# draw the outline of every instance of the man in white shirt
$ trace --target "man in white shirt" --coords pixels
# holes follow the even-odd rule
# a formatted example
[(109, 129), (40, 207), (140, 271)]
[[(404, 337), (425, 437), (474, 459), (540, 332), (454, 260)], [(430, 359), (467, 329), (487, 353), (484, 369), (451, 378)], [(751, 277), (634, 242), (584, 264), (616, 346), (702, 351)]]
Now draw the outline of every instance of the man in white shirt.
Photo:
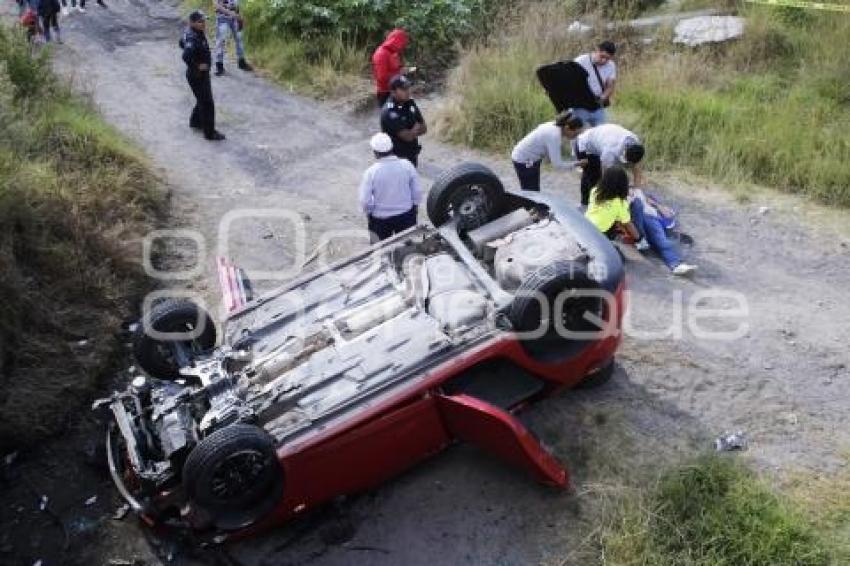
[(513, 149), (511, 156), (522, 190), (540, 191), (540, 168), (543, 159), (547, 157), (555, 169), (568, 169), (576, 166), (575, 161), (565, 161), (562, 156), (562, 142), (564, 138), (571, 140), (575, 139), (582, 130), (583, 124), (581, 120), (573, 116), (571, 112), (566, 111), (559, 114), (554, 121), (542, 124), (522, 139)]
[(616, 65), (613, 59), (616, 52), (616, 47), (614, 43), (606, 40), (600, 43), (595, 51), (578, 56), (574, 59), (587, 73), (587, 87), (597, 102), (594, 108), (573, 108), (574, 114), (583, 120), (588, 127), (593, 127), (606, 123), (607, 119), (605, 109), (609, 104), (614, 91), (617, 74)]
[(643, 184), (643, 175), (639, 164), (645, 153), (644, 147), (636, 134), (618, 125), (612, 124), (605, 124), (585, 130), (575, 140), (573, 150), (579, 165), (583, 168), (581, 180), (581, 204), (587, 206), (591, 189), (596, 186), (601, 176), (603, 169), (616, 164), (632, 169), (634, 186), (639, 186)]
[(393, 154), (393, 142), (386, 133), (378, 133), (371, 138), (370, 144), (377, 161), (365, 171), (359, 189), (359, 204), (367, 216), (372, 242), (383, 240), (403, 231), (415, 225), (421, 196), (418, 177), (415, 167), (406, 159), (401, 159)]

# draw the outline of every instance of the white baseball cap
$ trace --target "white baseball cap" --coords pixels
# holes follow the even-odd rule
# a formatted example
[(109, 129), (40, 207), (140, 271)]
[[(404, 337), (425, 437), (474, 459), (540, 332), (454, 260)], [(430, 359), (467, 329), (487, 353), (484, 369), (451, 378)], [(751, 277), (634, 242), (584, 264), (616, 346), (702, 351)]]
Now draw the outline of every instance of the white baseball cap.
[(377, 153), (389, 153), (393, 148), (393, 144), (391, 138), (385, 133), (377, 133), (370, 139), (370, 145), (372, 150)]

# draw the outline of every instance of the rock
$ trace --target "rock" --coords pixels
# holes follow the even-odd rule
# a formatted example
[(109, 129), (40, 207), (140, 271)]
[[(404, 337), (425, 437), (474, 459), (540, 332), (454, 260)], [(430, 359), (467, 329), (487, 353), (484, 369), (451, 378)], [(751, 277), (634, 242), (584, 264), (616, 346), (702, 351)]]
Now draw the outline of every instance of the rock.
[(733, 16), (702, 16), (682, 20), (675, 27), (674, 43), (686, 45), (692, 47), (710, 43), (719, 43), (740, 37), (744, 30), (744, 18)]
[(591, 26), (584, 24), (577, 20), (574, 20), (567, 28), (568, 33), (586, 33), (592, 30)]
[(130, 508), (129, 504), (125, 504), (116, 509), (112, 516), (113, 520), (122, 520), (128, 513)]
[(746, 450), (748, 446), (748, 439), (743, 431), (737, 431), (733, 433), (725, 433), (717, 438), (715, 441), (715, 447), (716, 451), (731, 451)]

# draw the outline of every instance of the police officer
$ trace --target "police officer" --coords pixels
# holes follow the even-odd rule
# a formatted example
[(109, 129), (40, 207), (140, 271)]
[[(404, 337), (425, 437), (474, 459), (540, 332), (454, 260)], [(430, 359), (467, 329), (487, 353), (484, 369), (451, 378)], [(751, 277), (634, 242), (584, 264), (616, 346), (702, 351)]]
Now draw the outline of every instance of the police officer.
[(190, 127), (202, 130), (206, 139), (214, 141), (224, 140), (225, 136), (215, 129), (215, 113), (211, 85), (210, 74), (211, 54), (205, 33), (206, 25), (206, 18), (202, 11), (195, 10), (189, 16), (189, 25), (185, 31), (180, 42), (183, 52), (182, 57), (187, 66), (187, 80), (196, 100), (196, 104), (192, 112), (190, 120)]
[(396, 156), (409, 160), (414, 166), (418, 166), (418, 156), (421, 150), (418, 138), (427, 132), (427, 126), (421, 112), (415, 102), (411, 97), (410, 89), (411, 83), (404, 75), (397, 75), (390, 80), (390, 96), (383, 108), (381, 114), (381, 129), (389, 135), (393, 143), (393, 152)]

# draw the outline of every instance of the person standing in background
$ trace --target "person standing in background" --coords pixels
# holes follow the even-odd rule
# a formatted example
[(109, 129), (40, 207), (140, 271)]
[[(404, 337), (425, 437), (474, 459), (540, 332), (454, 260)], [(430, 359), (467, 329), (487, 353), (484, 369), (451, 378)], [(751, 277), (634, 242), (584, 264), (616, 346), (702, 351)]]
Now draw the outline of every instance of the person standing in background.
[(38, 7), (38, 14), (41, 21), (42, 31), (45, 42), (49, 43), (53, 40), (51, 29), (55, 35), (55, 42), (62, 44), (61, 31), (59, 25), (59, 14), (61, 10), (61, 6), (59, 0), (40, 0)]
[(393, 142), (386, 133), (378, 133), (371, 138), (370, 145), (377, 161), (364, 172), (359, 189), (359, 205), (366, 215), (372, 242), (380, 241), (408, 229), (416, 224), (419, 203), (422, 201), (417, 171), (410, 162), (393, 155)]
[(239, 12), (238, 0), (216, 0), (216, 76), (221, 76), (225, 73), (224, 66), (225, 51), (227, 36), (231, 35), (235, 41), (238, 68), (244, 71), (253, 71), (252, 66), (248, 64), (245, 58), (244, 49), (241, 33), (243, 22)]
[(190, 87), (196, 99), (196, 103), (190, 118), (190, 127), (202, 130), (206, 139), (213, 141), (225, 140), (225, 136), (215, 129), (215, 113), (210, 76), (211, 54), (205, 33), (206, 27), (206, 16), (200, 10), (195, 10), (189, 16), (189, 24), (180, 41), (180, 46), (183, 50), (182, 57), (187, 67), (186, 76)]
[(614, 92), (617, 75), (616, 65), (613, 59), (616, 53), (616, 47), (614, 43), (606, 40), (600, 43), (595, 51), (575, 57), (574, 62), (579, 64), (587, 73), (587, 87), (596, 101), (596, 108), (573, 108), (574, 114), (583, 120), (586, 126), (592, 127), (607, 123), (607, 117), (605, 109), (610, 105), (611, 98)]
[(390, 96), (390, 80), (395, 76), (404, 74), (404, 52), (409, 42), (409, 37), (405, 29), (397, 28), (390, 32), (384, 42), (377, 48), (372, 57), (373, 74), (376, 86), (377, 107), (382, 108)]
[(412, 163), (414, 167), (418, 167), (418, 156), (421, 151), (419, 137), (427, 133), (427, 126), (423, 116), (416, 103), (411, 96), (411, 83), (405, 76), (399, 75), (390, 80), (390, 96), (385, 104), (381, 113), (381, 130), (389, 135), (393, 143), (393, 153), (400, 158), (406, 159)]
[[(85, 6), (86, 4), (86, 0), (79, 0), (79, 5), (77, 0), (70, 0), (70, 10), (68, 7), (68, 0), (62, 0), (62, 9), (63, 15), (69, 15), (72, 10), (76, 10), (77, 12), (84, 13), (86, 12)], [(103, 0), (96, 0), (96, 3), (102, 8), (107, 8), (107, 6)]]

